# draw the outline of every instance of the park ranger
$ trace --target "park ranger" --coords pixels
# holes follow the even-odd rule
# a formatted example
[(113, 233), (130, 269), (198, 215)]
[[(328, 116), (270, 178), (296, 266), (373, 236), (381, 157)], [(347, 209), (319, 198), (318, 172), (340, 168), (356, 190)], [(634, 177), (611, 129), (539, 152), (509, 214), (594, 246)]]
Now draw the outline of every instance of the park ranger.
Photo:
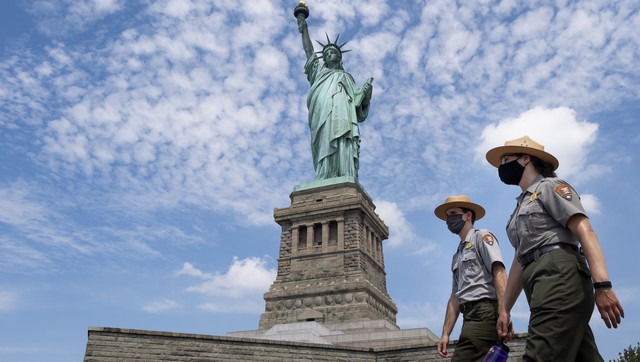
[(503, 146), (491, 149), (486, 155), (488, 162), (498, 168), (499, 177), (506, 184), (519, 186), (523, 192), (517, 197), (517, 205), (507, 225), (507, 234), (515, 252), (503, 300), (499, 307), (498, 333), (503, 337), (513, 332), (509, 319), (509, 313), (523, 288), (530, 308), (528, 334), (523, 361), (554, 361), (573, 362), (603, 361), (598, 351), (589, 323), (594, 307), (594, 300), (607, 327), (617, 327), (624, 313), (609, 280), (604, 257), (597, 237), (593, 230), (577, 193), (568, 183), (556, 177), (555, 171), (560, 163), (556, 158), (544, 150), (544, 146), (525, 136), (508, 142)]
[(496, 329), (498, 303), (504, 292), (507, 277), (498, 241), (492, 233), (485, 229), (474, 229), (474, 222), (485, 215), (485, 209), (474, 203), (465, 195), (448, 197), (444, 203), (436, 208), (434, 212), (437, 217), (446, 221), (449, 230), (461, 238), (452, 261), (453, 282), (451, 295), (447, 305), (442, 335), (438, 345), (438, 354), (443, 357), (450, 357), (447, 348), (451, 332), (460, 313), (463, 313), (463, 326), (452, 360), (466, 362), (481, 361), (492, 346), (499, 338)]

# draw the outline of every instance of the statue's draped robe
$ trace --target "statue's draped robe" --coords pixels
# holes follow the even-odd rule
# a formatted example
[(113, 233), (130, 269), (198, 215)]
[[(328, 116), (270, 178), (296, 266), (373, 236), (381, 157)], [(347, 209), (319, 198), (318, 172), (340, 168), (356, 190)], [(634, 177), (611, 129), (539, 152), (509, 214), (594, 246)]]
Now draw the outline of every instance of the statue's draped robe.
[(324, 179), (343, 176), (351, 176), (357, 180), (359, 149), (360, 137), (358, 123), (364, 121), (368, 114), (369, 104), (362, 106), (363, 94), (361, 89), (357, 88), (351, 75), (341, 69), (331, 69), (320, 63), (318, 57), (314, 55), (308, 59), (304, 69), (311, 86), (307, 99), (307, 105), (309, 113), (309, 122), (313, 160), (316, 174), (314, 180)]

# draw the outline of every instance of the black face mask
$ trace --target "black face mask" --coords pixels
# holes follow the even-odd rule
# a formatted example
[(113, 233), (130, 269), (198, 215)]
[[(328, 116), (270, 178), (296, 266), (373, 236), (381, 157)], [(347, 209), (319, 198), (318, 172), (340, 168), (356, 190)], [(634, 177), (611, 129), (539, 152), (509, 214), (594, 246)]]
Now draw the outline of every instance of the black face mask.
[(517, 159), (500, 165), (498, 169), (499, 176), (502, 182), (509, 185), (518, 185), (523, 175), (525, 167), (519, 164)]
[(457, 234), (462, 230), (466, 223), (466, 222), (462, 220), (462, 214), (453, 214), (451, 215), (447, 215), (446, 223), (448, 228), (452, 233)]

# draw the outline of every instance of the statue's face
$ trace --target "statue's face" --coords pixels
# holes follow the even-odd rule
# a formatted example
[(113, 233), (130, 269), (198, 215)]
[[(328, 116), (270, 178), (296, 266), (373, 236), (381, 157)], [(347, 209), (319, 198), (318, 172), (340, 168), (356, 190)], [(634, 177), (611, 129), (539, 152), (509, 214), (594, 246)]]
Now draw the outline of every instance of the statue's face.
[(341, 55), (340, 51), (332, 47), (328, 47), (323, 53), (323, 59), (326, 65), (330, 67), (334, 65), (339, 65), (341, 60)]

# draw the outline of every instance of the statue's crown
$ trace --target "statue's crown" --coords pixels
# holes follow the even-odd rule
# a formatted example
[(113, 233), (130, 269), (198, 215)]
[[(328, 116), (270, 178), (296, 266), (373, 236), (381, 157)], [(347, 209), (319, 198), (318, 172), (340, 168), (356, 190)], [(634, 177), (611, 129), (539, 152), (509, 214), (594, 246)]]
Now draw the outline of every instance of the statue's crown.
[(315, 52), (318, 53), (324, 53), (325, 50), (331, 47), (337, 49), (341, 54), (344, 53), (351, 51), (352, 50), (344, 50), (341, 48), (349, 42), (347, 41), (343, 43), (344, 44), (338, 45), (339, 34), (336, 38), (334, 42), (331, 42), (328, 36), (329, 35), (325, 33), (327, 41), (327, 44), (322, 44), (320, 41), (316, 40), (323, 48), (321, 51)]

